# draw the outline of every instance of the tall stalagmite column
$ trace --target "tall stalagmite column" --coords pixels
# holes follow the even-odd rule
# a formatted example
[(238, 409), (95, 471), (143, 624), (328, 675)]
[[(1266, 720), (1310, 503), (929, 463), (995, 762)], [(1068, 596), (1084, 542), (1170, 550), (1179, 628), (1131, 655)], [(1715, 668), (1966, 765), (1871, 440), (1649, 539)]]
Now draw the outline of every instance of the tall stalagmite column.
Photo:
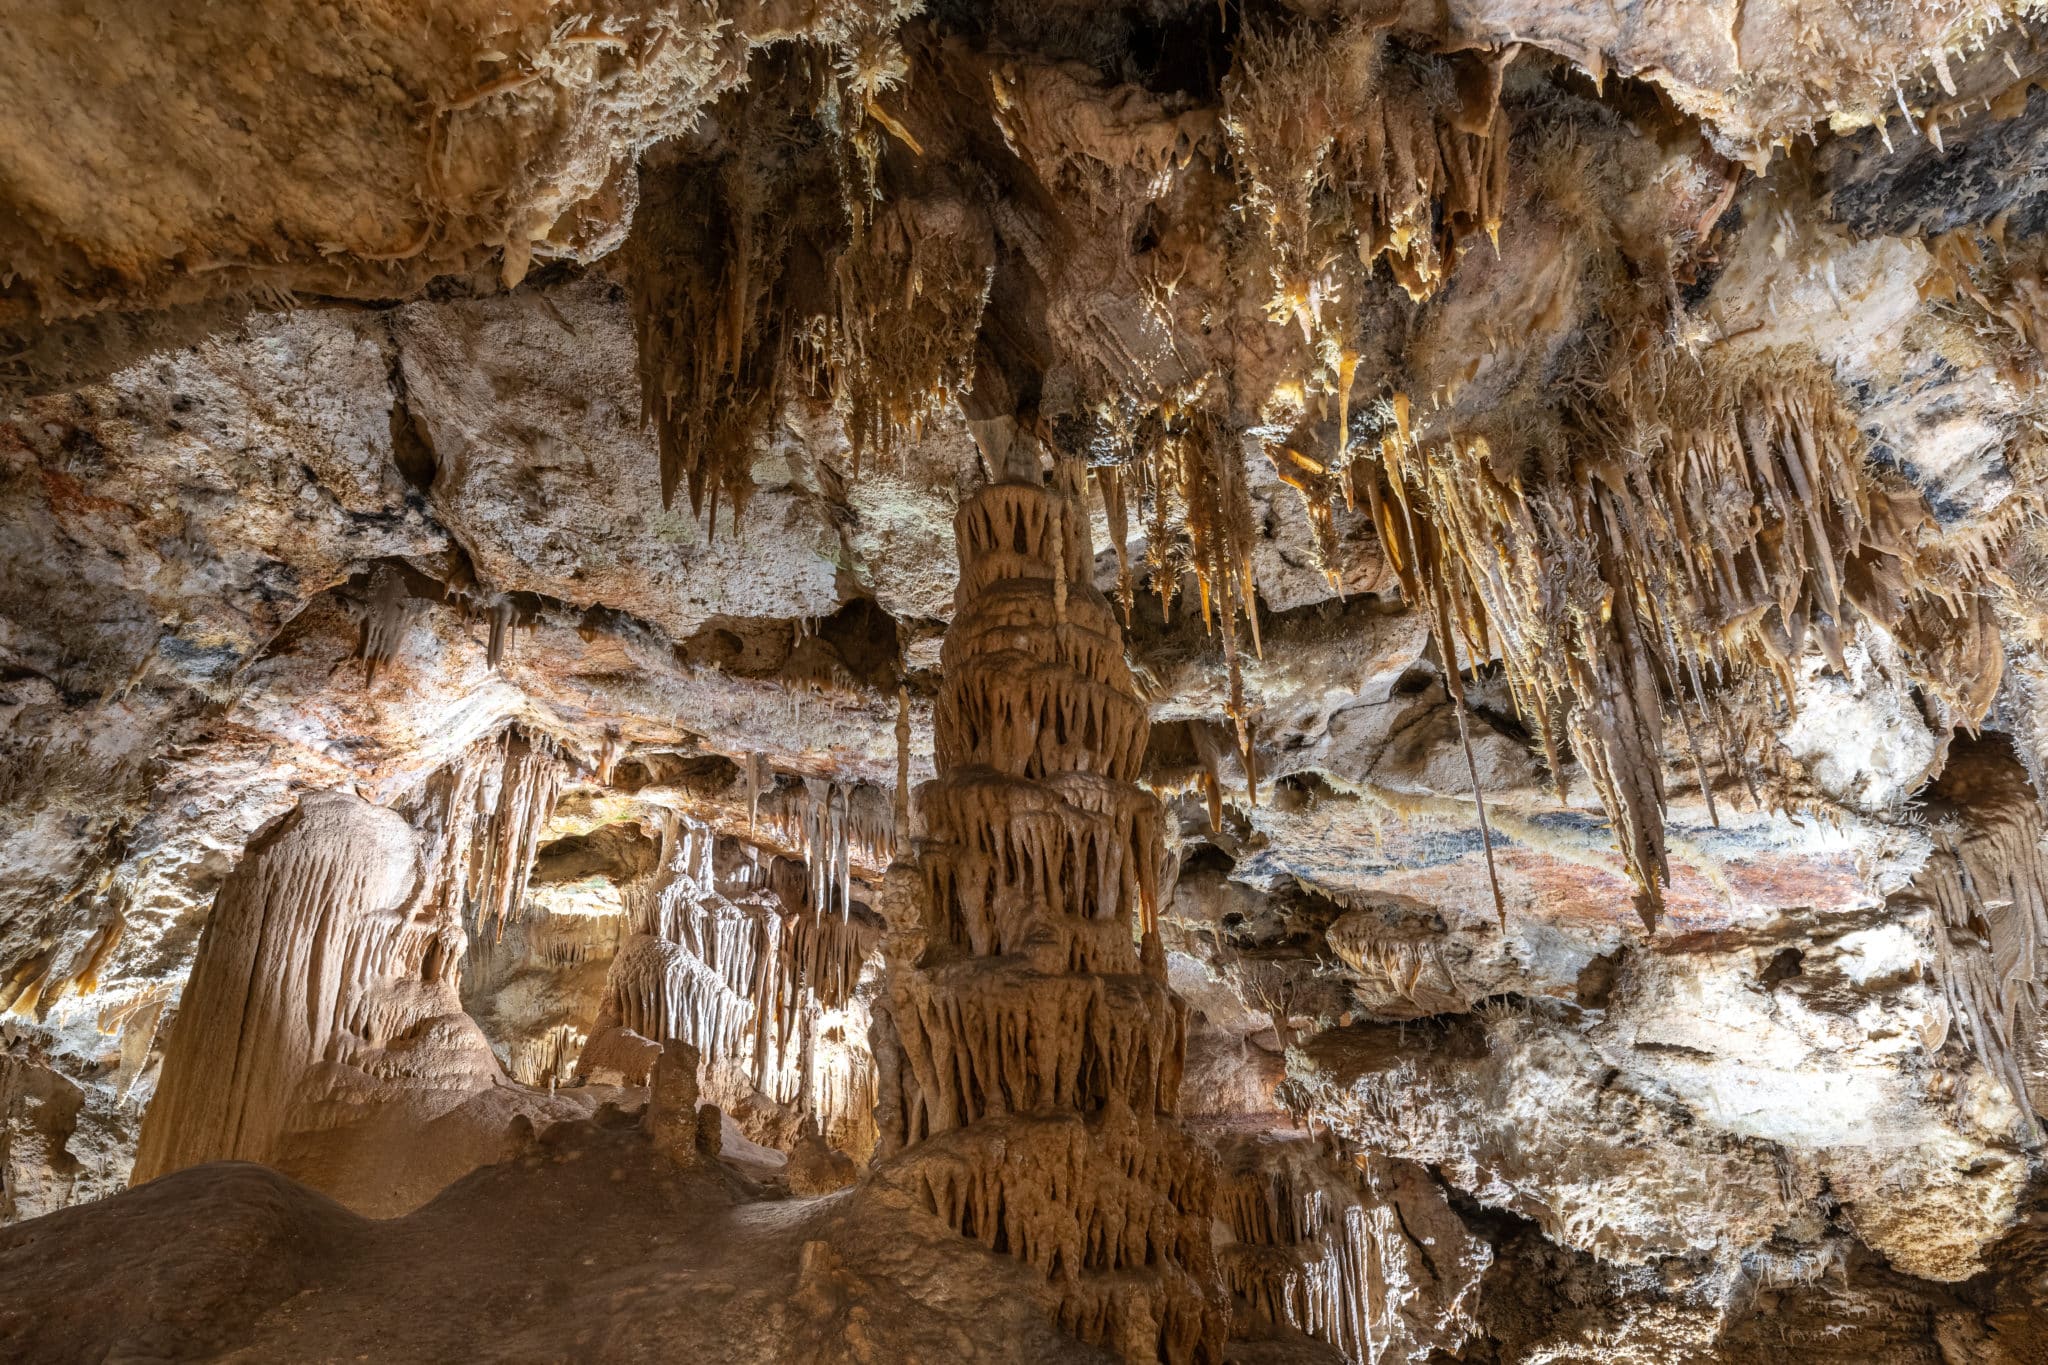
[(913, 959), (891, 962), (889, 1011), (877, 1043), (885, 1162), (877, 1177), (908, 1190), (963, 1234), (1028, 1261), (1052, 1281), (1064, 1328), (1131, 1361), (1217, 1359), (1225, 1326), (1210, 1249), (1213, 1157), (1175, 1123), (1186, 1036), (1185, 1006), (1168, 988), (1155, 923), (1165, 859), (1160, 803), (1136, 785), (1150, 721), (1124, 660), (1120, 628), (1093, 584), (1087, 517), (1071, 492), (1014, 482), (986, 487), (956, 517), (962, 573), (943, 654), (943, 689), (935, 719), (938, 777), (919, 794), (927, 835), (917, 846), (923, 936)]

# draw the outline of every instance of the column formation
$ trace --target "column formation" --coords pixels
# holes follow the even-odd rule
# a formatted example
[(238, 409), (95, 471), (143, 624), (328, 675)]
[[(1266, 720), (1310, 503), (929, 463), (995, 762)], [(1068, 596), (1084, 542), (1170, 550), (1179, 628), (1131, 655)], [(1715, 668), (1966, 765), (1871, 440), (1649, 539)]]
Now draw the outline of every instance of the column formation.
[(938, 777), (919, 792), (925, 835), (916, 843), (918, 930), (893, 936), (888, 1016), (877, 1042), (884, 1181), (906, 1190), (963, 1235), (1025, 1260), (1047, 1276), (1065, 1329), (1130, 1361), (1216, 1360), (1226, 1325), (1211, 1254), (1212, 1155), (1175, 1122), (1186, 1040), (1186, 1007), (1168, 987), (1155, 919), (1167, 864), (1160, 802), (1136, 784), (1149, 734), (1148, 711), (1124, 660), (1121, 631), (1108, 603), (1093, 586), (1087, 515), (1070, 491), (1020, 483), (990, 485), (963, 506), (955, 520), (962, 573), (942, 657), (942, 691), (935, 718)]

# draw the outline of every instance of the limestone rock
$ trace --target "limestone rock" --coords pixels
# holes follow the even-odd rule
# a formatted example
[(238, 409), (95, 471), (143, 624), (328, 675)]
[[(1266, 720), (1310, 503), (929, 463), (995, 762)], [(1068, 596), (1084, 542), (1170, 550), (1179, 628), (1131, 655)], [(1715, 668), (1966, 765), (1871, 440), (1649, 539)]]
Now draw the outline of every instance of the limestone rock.
[(842, 1152), (834, 1150), (813, 1127), (804, 1133), (790, 1151), (787, 1176), (791, 1193), (801, 1196), (814, 1196), (828, 1194), (852, 1185), (858, 1179), (858, 1171), (852, 1159)]

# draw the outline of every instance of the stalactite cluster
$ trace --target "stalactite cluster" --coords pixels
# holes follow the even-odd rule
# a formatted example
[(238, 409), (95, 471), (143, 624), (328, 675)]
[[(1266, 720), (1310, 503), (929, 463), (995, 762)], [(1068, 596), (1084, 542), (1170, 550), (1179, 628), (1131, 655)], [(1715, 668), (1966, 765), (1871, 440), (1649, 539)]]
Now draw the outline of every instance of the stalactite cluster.
[(111, 914), (76, 950), (65, 954), (56, 944), (45, 942), (21, 961), (5, 981), (0, 981), (0, 1010), (26, 1017), (55, 1005), (74, 992), (87, 996), (98, 988), (100, 977), (129, 930), (124, 898), (119, 892), (109, 897)]
[(832, 390), (846, 406), (845, 423), (857, 471), (864, 452), (887, 455), (899, 431), (915, 437), (927, 422), (953, 405), (972, 386), (975, 343), (994, 270), (995, 243), (986, 220), (974, 206), (960, 197), (909, 197), (886, 202), (857, 226), (853, 239), (834, 264), (833, 312), (820, 321), (822, 363)]
[(2022, 1131), (2031, 1142), (2040, 1140), (2039, 1112), (2048, 1108), (2048, 1037), (2043, 1036), (2044, 1007), (2048, 1007), (2048, 856), (2041, 847), (2048, 825), (2022, 766), (1998, 741), (1983, 741), (1958, 754), (1934, 790), (1928, 813), (1936, 850), (1911, 890), (1935, 910), (1934, 948), (1949, 1014), (1969, 1049), (2013, 1099)]
[(1366, 1211), (1356, 1193), (1290, 1179), (1288, 1172), (1234, 1171), (1218, 1185), (1219, 1220), (1229, 1227), (1234, 1241), (1218, 1251), (1219, 1266), (1233, 1298), (1233, 1335), (1256, 1338), (1290, 1326), (1331, 1344), (1352, 1361), (1371, 1361), (1373, 1248), (1365, 1228)]
[(693, 513), (715, 525), (718, 501), (726, 499), (737, 528), (752, 488), (749, 451), (781, 397), (821, 389), (838, 403), (857, 467), (866, 452), (887, 455), (899, 431), (915, 431), (958, 399), (972, 383), (974, 346), (994, 269), (995, 242), (982, 210), (958, 193), (881, 199), (878, 163), (888, 137), (921, 154), (915, 138), (880, 102), (903, 79), (908, 65), (892, 34), (906, 7), (884, 5), (881, 14), (819, 49), (778, 57), (757, 88), (720, 105), (732, 138), (701, 164), (684, 163), (645, 178), (633, 259), (633, 298), (645, 418), (658, 434), (665, 505), (686, 485)]
[(428, 840), (428, 865), (434, 903), (456, 912), (475, 937), (494, 939), (521, 914), (536, 852), (569, 769), (558, 745), (549, 737), (511, 725), (499, 734), (474, 743), (458, 760), (433, 775), (425, 786), (417, 820)]
[(807, 868), (807, 906), (836, 913), (844, 920), (853, 905), (854, 868), (879, 869), (886, 867), (895, 852), (898, 825), (890, 794), (865, 783), (844, 784), (820, 778), (804, 778), (799, 786), (775, 789), (749, 800), (753, 818), (767, 835), (800, 852)]
[(1305, 337), (1343, 345), (1340, 302), (1362, 282), (1362, 272), (1331, 268), (1345, 257), (1364, 270), (1383, 259), (1397, 282), (1417, 301), (1433, 295), (1472, 236), (1497, 235), (1506, 199), (1508, 136), (1498, 102), (1501, 56), (1476, 57), (1454, 74), (1449, 64), (1390, 55), (1382, 29), (1352, 16), (1328, 31), (1311, 24), (1250, 24), (1235, 47), (1233, 68), (1224, 87), (1224, 124), (1245, 209), (1264, 240), (1273, 292), (1267, 308), (1274, 321), (1299, 324)]
[(569, 1025), (554, 1025), (536, 1035), (515, 1040), (508, 1046), (507, 1072), (521, 1084), (541, 1089), (570, 1083), (574, 1076), (578, 1059), (589, 1038), (585, 1031)]
[[(1354, 1365), (1415, 1358), (1436, 1341), (1416, 1341), (1400, 1312), (1420, 1295), (1409, 1261), (1421, 1238), (1422, 1262), (1432, 1275), (1448, 1281), (1458, 1270), (1461, 1250), (1404, 1225), (1397, 1181), (1374, 1182), (1355, 1156), (1324, 1153), (1315, 1142), (1250, 1140), (1228, 1144), (1216, 1198), (1217, 1220), (1230, 1234), (1217, 1251), (1219, 1269), (1232, 1297), (1233, 1338), (1257, 1340), (1297, 1331), (1327, 1343)], [(1463, 1295), (1430, 1304), (1431, 1327), (1457, 1335), (1470, 1328), (1481, 1259)]]
[(0, 1309), (0, 1359), (451, 1358), (479, 1340), (533, 1359), (1391, 1361), (2043, 1360), (2048, 1182), (2048, 0), (1444, 0), (692, 0), (86, 6), (27, 0), (0, 53), (0, 634), (0, 1225)]
[(836, 218), (831, 201), (793, 202), (785, 193), (835, 181), (833, 159), (813, 121), (801, 115), (800, 74), (786, 69), (774, 85), (788, 97), (763, 97), (749, 104), (757, 116), (743, 119), (737, 144), (711, 163), (643, 172), (639, 231), (631, 245), (632, 298), (645, 419), (658, 437), (664, 506), (686, 487), (693, 513), (714, 529), (722, 498), (737, 529), (753, 487), (750, 467), (755, 440), (784, 388), (802, 378), (790, 355), (806, 319), (805, 300), (823, 296), (831, 268), (813, 226)]
[(1956, 299), (1974, 308), (1988, 322), (1999, 345), (2001, 364), (2016, 381), (2031, 386), (2044, 378), (2044, 357), (2048, 357), (2048, 260), (2038, 239), (2009, 242), (2002, 217), (1982, 233), (1960, 228), (1929, 239), (1928, 246), (1937, 266), (1919, 286), (1923, 297)]
[[(1251, 558), (1258, 539), (1244, 468), (1246, 442), (1257, 438), (1281, 479), (1301, 491), (1320, 566), (1334, 584), (1341, 581), (1333, 509), (1348, 462), (1351, 393), (1360, 356), (1359, 309), (1378, 263), (1417, 301), (1436, 293), (1474, 237), (1496, 237), (1507, 202), (1508, 128), (1498, 100), (1504, 53), (1446, 62), (1391, 51), (1380, 26), (1349, 17), (1330, 28), (1315, 23), (1250, 24), (1235, 44), (1221, 112), (1231, 182), (1246, 230), (1229, 245), (1232, 271), (1267, 280), (1266, 321), (1300, 333), (1301, 347), (1270, 399), (1237, 393), (1234, 355), (1204, 373), (1190, 368), (1180, 341), (1171, 364), (1138, 372), (1093, 355), (1079, 367), (1102, 373), (1106, 394), (1096, 407), (1119, 437), (1121, 457), (1098, 471), (1098, 482), (1118, 559), (1127, 613), (1132, 593), (1126, 539), (1134, 508), (1144, 517), (1152, 584), (1168, 607), (1187, 573), (1195, 576), (1204, 623), (1219, 634), (1232, 684), (1228, 707), (1255, 805), (1258, 780), (1241, 680), (1239, 618), (1261, 651)], [(1318, 453), (1310, 446), (1309, 404), (1335, 408), (1336, 450)], [(1134, 167), (1185, 165), (1186, 154), (1148, 157), (1131, 148)], [(1156, 125), (1185, 150), (1197, 145), (1178, 121)], [(1154, 283), (1162, 317), (1182, 284)], [(1238, 409), (1258, 407), (1256, 425)], [(1182, 275), (1196, 254), (1182, 255)]]
[(1209, 1156), (1173, 1123), (1184, 1059), (1186, 1010), (1164, 983), (1164, 957), (1154, 925), (1163, 859), (1157, 802), (1135, 786), (1148, 726), (1108, 603), (1092, 588), (1085, 519), (1072, 486), (1053, 488), (1008, 482), (989, 486), (962, 507), (955, 522), (962, 568), (936, 721), (939, 777), (919, 793), (928, 836), (918, 842), (924, 950), (918, 960), (894, 964), (887, 1020), (878, 1027), (883, 1142), (890, 1175), (963, 1235), (1023, 1258), (1051, 1280), (1064, 1327), (1131, 1360), (1214, 1360), (1225, 1322), (1209, 1293)]
[(367, 596), (357, 609), (360, 622), (358, 653), (364, 661), (364, 687), (374, 687), (377, 677), (399, 658), (408, 635), (433, 603), (451, 606), (468, 620), (481, 620), (486, 627), (485, 659), (489, 669), (499, 669), (513, 649), (519, 627), (532, 627), (532, 616), (513, 596), (478, 585), (466, 565), (446, 583), (435, 582), (406, 568), (386, 563), (372, 573)]
[(507, 1072), (520, 1084), (543, 1089), (571, 1084), (595, 1019), (596, 993), (617, 950), (623, 917), (601, 903), (560, 907), (533, 896), (516, 922), (507, 925), (503, 935), (471, 934), (462, 974), (462, 999), (499, 1048)]
[(629, 931), (613, 961), (593, 1038), (619, 1028), (660, 1043), (685, 1042), (709, 1065), (738, 1064), (761, 1093), (777, 1104), (794, 1106), (856, 1151), (872, 1146), (873, 1069), (864, 1047), (854, 1046), (865, 1032), (865, 1006), (856, 991), (880, 935), (867, 913), (835, 913), (820, 906), (787, 906), (773, 892), (755, 892), (733, 901), (718, 892), (712, 861), (714, 837), (708, 827), (678, 817), (665, 831), (663, 865), (655, 885), (631, 911)]
[[(1242, 682), (1240, 616), (1248, 627), (1253, 651), (1261, 652), (1253, 564), (1257, 532), (1245, 474), (1242, 439), (1222, 414), (1206, 404), (1163, 420), (1148, 465), (1141, 466), (1137, 490), (1152, 502), (1146, 556), (1163, 611), (1169, 610), (1186, 572), (1194, 574), (1204, 626), (1220, 636), (1230, 687), (1226, 710), (1234, 726), (1250, 802), (1257, 805), (1257, 775)], [(1119, 548), (1120, 564), (1128, 556)]]
[[(1435, 293), (1472, 237), (1497, 234), (1506, 201), (1508, 131), (1499, 103), (1499, 58), (1474, 59), (1454, 77), (1448, 65), (1389, 58), (1380, 32), (1349, 20), (1335, 36), (1303, 25), (1250, 29), (1240, 38), (1225, 93), (1224, 125), (1239, 209), (1251, 229), (1235, 246), (1236, 269), (1270, 279), (1267, 321), (1299, 331), (1303, 348), (1290, 375), (1260, 407), (1258, 440), (1281, 479), (1301, 491), (1321, 568), (1334, 584), (1341, 580), (1333, 510), (1348, 465), (1351, 392), (1359, 359), (1358, 306), (1380, 261), (1416, 300)], [(1185, 575), (1194, 575), (1204, 624), (1219, 635), (1232, 683), (1228, 706), (1254, 805), (1258, 780), (1241, 679), (1240, 618), (1257, 653), (1261, 648), (1252, 561), (1258, 538), (1244, 465), (1249, 429), (1226, 361), (1205, 374), (1132, 376), (1098, 360), (1109, 394), (1096, 406), (1119, 436), (1120, 458), (1096, 471), (1128, 613), (1132, 595), (1127, 537), (1134, 510), (1143, 518), (1152, 586), (1169, 609)], [(1335, 407), (1336, 450), (1319, 459), (1307, 439), (1310, 398)]]
[(378, 575), (363, 613), (360, 651), (365, 662), (365, 687), (374, 685), (378, 671), (386, 667), (397, 657), (407, 631), (421, 613), (424, 604), (410, 595), (402, 575), (388, 570)]
[(1996, 693), (2002, 658), (1989, 607), (1936, 542), (1924, 499), (1869, 468), (1862, 439), (1829, 378), (1792, 355), (1766, 365), (1616, 375), (1614, 397), (1589, 409), (1562, 444), (1522, 451), (1475, 434), (1427, 444), (1411, 437), (1406, 404), (1396, 402), (1376, 460), (1360, 462), (1348, 484), (1369, 508), (1407, 596), (1428, 612), (1447, 658), (1502, 659), (1516, 707), (1535, 731), (1561, 787), (1564, 743), (1585, 768), (1615, 827), (1646, 924), (1655, 925), (1669, 873), (1663, 834), (1665, 697), (1681, 723), (1685, 756), (1711, 813), (1717, 781), (1738, 780), (1757, 794), (1757, 764), (1770, 760), (1762, 730), (1793, 707), (1796, 663), (1811, 639), (1839, 669), (1858, 623), (1889, 631), (1949, 727), (1980, 722)]

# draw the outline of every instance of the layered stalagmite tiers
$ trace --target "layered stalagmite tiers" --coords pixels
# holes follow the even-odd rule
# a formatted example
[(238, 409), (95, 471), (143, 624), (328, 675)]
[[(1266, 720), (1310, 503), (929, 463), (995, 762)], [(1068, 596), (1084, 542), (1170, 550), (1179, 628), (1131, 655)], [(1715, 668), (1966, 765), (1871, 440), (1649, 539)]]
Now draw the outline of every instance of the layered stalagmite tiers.
[(943, 655), (943, 687), (935, 722), (939, 777), (919, 792), (925, 836), (916, 844), (923, 932), (918, 960), (893, 963), (888, 1018), (879, 1032), (882, 1144), (896, 1155), (881, 1172), (965, 1235), (1026, 1260), (1050, 1279), (1065, 1328), (1132, 1361), (1217, 1359), (1225, 1327), (1209, 1250), (1213, 1159), (1174, 1122), (1185, 1049), (1186, 1009), (1166, 985), (1155, 923), (1165, 859), (1159, 803), (1135, 784), (1150, 728), (1108, 604), (1091, 584), (1087, 516), (1069, 492), (1010, 482), (986, 488), (962, 508), (956, 520), (962, 575)]

